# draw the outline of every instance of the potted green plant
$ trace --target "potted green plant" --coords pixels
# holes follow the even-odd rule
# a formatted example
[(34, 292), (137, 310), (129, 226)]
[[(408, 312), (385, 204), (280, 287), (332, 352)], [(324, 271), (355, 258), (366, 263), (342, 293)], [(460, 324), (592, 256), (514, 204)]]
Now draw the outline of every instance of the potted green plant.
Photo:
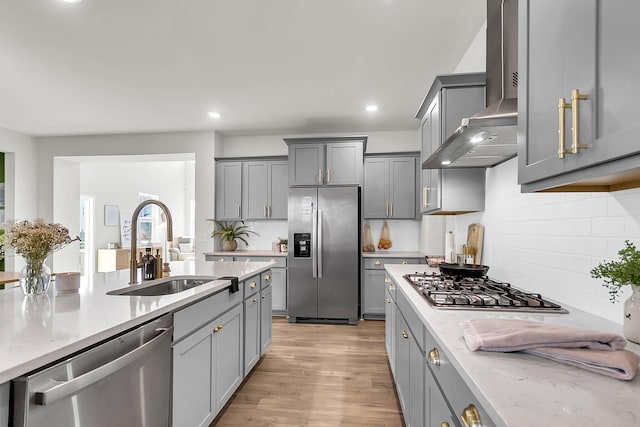
[(591, 270), (591, 276), (595, 278), (600, 278), (604, 279), (603, 286), (608, 288), (611, 302), (616, 303), (623, 286), (630, 285), (632, 289), (632, 295), (625, 301), (624, 310), (623, 328), (625, 337), (633, 342), (640, 343), (640, 252), (632, 242), (625, 240), (625, 247), (618, 252), (619, 257), (619, 261), (604, 261)]
[(208, 221), (214, 222), (216, 227), (211, 234), (211, 238), (219, 237), (222, 243), (222, 250), (227, 251), (235, 251), (237, 248), (237, 244), (236, 239), (240, 240), (248, 246), (248, 242), (246, 238), (248, 238), (250, 234), (259, 235), (259, 234), (251, 230), (245, 225), (244, 221), (220, 221), (213, 219), (208, 219)]

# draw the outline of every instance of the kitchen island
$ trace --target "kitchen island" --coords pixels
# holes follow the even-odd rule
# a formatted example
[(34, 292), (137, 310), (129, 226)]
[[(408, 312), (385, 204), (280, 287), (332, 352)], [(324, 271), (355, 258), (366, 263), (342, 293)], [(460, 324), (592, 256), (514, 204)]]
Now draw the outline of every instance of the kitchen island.
[[(625, 426), (640, 425), (640, 375), (627, 382), (597, 374), (575, 367), (522, 353), (471, 352), (466, 346), (461, 325), (463, 321), (476, 318), (489, 318), (531, 320), (575, 328), (603, 331), (622, 334), (622, 326), (563, 304), (569, 314), (541, 314), (514, 312), (451, 310), (436, 310), (401, 276), (419, 271), (432, 272), (438, 271), (425, 266), (405, 265), (386, 265), (386, 269), (392, 282), (393, 292), (397, 292), (398, 310), (408, 309), (424, 327), (425, 342), (422, 365), (424, 377), (428, 379), (431, 368), (428, 362), (432, 348), (437, 348), (440, 353), (437, 369), (453, 369), (489, 418), (484, 425), (511, 426), (519, 427), (552, 425), (573, 426)], [(640, 355), (640, 345), (629, 342), (626, 348)], [(425, 394), (422, 406), (429, 408), (429, 396)], [(444, 381), (437, 386), (446, 390), (447, 386), (443, 377), (436, 377)], [(431, 425), (426, 410), (424, 425)], [(460, 424), (460, 411), (455, 411), (455, 415)], [(397, 371), (394, 375), (397, 383), (400, 375)]]
[[(25, 297), (19, 287), (0, 291), (0, 378), (0, 384), (72, 354), (164, 314), (172, 312), (207, 297), (230, 285), (229, 280), (216, 280), (176, 294), (157, 296), (133, 296), (107, 295), (107, 292), (128, 286), (126, 280), (119, 279), (82, 284), (78, 293), (68, 294), (57, 294), (54, 281), (46, 294), (31, 298)], [(273, 263), (269, 262), (234, 263), (223, 262), (181, 261), (171, 263), (172, 276), (190, 275), (218, 277), (237, 276), (240, 281), (270, 269)]]

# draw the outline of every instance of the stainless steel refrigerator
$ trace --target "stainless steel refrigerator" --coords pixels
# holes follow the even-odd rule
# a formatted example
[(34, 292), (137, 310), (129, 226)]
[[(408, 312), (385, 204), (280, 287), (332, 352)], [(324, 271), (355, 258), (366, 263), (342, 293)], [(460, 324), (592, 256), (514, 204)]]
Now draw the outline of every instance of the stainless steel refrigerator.
[(360, 187), (344, 187), (290, 188), (288, 212), (289, 227), (288, 276), (288, 310), (290, 322), (307, 321), (343, 321), (353, 324), (357, 323), (358, 317), (360, 257)]

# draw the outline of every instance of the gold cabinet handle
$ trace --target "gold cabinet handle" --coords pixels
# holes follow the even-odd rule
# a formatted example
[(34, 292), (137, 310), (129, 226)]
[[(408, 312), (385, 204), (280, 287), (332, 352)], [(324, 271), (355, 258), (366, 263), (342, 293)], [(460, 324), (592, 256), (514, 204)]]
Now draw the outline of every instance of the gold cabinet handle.
[(263, 211), (263, 215), (266, 219), (267, 216), (268, 218), (267, 207), (265, 204)]
[(431, 365), (439, 366), (440, 365), (440, 361), (439, 352), (437, 349), (438, 348), (434, 348), (428, 352), (428, 360)]
[(389, 305), (391, 302), (392, 301), (388, 298), (386, 298), (386, 301)]
[(223, 325), (220, 324), (216, 326), (213, 331), (215, 333), (219, 331), (223, 328)]
[(424, 186), (422, 190), (423, 207), (427, 207), (428, 187), (426, 186)]
[(250, 288), (252, 288), (252, 289), (256, 287), (257, 285), (258, 284), (254, 281), (250, 283)]
[(403, 330), (402, 333), (401, 332), (403, 338), (408, 339), (408, 334), (407, 332)]
[[(558, 136), (558, 157), (562, 160), (565, 156), (565, 154), (578, 154), (581, 148), (588, 148), (588, 145), (580, 143), (579, 133), (580, 135), (579, 101), (588, 99), (587, 94), (580, 94), (579, 89), (572, 89), (571, 104), (567, 103), (564, 97), (559, 98), (558, 107), (559, 121)], [(572, 140), (571, 147), (568, 151), (565, 147), (565, 134), (566, 130), (565, 117), (565, 110), (568, 108), (572, 110), (572, 125), (571, 129), (572, 133)]]
[(441, 425), (441, 427), (449, 427), (449, 423), (447, 422), (442, 422)]
[(273, 206), (269, 205), (267, 207), (267, 215), (268, 217), (272, 217), (272, 207)]
[(385, 213), (386, 217), (389, 217), (389, 206), (388, 202), (385, 206)]
[(482, 427), (482, 423), (481, 420), (480, 415), (476, 407), (472, 404), (469, 404), (463, 411), (461, 415), (461, 419), (466, 427)]
[(408, 263), (408, 261), (404, 260), (406, 261), (402, 261), (402, 265), (407, 265)]
[(379, 260), (376, 260), (374, 263), (374, 265), (378, 266), (382, 264), (381, 263)]
[(322, 169), (319, 169), (318, 172), (318, 183), (321, 184), (322, 184), (323, 180), (323, 174)]
[(327, 173), (326, 175), (327, 179), (327, 183), (330, 183), (331, 181), (331, 171), (328, 167), (327, 169)]
[(393, 215), (393, 203), (391, 203), (389, 204), (390, 208), (390, 213), (389, 217), (391, 217), (392, 219)]
[(565, 149), (565, 111), (567, 108), (571, 108), (571, 104), (567, 103), (564, 97), (560, 97), (558, 103), (558, 117), (559, 121), (558, 130), (558, 155), (559, 159), (564, 159), (565, 155), (570, 152)]
[(270, 274), (266, 274), (265, 277), (266, 280), (271, 280)]

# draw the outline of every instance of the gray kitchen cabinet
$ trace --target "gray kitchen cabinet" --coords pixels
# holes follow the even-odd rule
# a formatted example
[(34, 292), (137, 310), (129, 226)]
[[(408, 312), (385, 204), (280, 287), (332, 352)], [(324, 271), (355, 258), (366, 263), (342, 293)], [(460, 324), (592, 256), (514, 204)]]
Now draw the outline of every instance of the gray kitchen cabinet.
[(243, 162), (242, 198), (243, 214), (243, 219), (286, 219), (288, 208), (287, 204), (288, 192), (288, 161), (257, 160)]
[(439, 389), (437, 384), (429, 368), (425, 366), (424, 371), (424, 375), (425, 379), (424, 384), (425, 395), (424, 414), (425, 426), (430, 427), (442, 427), (443, 425), (452, 427), (460, 424), (455, 415), (451, 413), (447, 403)]
[(381, 218), (402, 219), (413, 219), (417, 216), (416, 203), (416, 168), (417, 156), (398, 155), (391, 157), (382, 157), (372, 156), (364, 159), (364, 183), (363, 187), (364, 197), (364, 218), (371, 219)]
[(260, 355), (264, 355), (270, 346), (272, 341), (272, 285), (263, 288), (260, 293), (260, 314), (261, 318), (260, 327)]
[(259, 360), (261, 354), (260, 331), (260, 324), (261, 320), (260, 309), (261, 303), (259, 293), (259, 286), (249, 287), (249, 282), (256, 283), (255, 280), (249, 279), (244, 285), (246, 295), (244, 301), (244, 322), (245, 326), (244, 343), (244, 376), (248, 375), (251, 370)]
[[(485, 102), (485, 78), (483, 73), (437, 76), (418, 111), (416, 118), (420, 119), (421, 156), (422, 162), (429, 158), (458, 127), (463, 118), (471, 116), (484, 108)], [(420, 210), (423, 214), (452, 214), (484, 210), (485, 172), (484, 168), (460, 168), (458, 169), (423, 169), (421, 175)]]
[(424, 426), (424, 406), (425, 402), (424, 395), (424, 357), (421, 349), (418, 344), (416, 337), (409, 327), (403, 316), (401, 311), (397, 309), (396, 314), (397, 353), (396, 354), (396, 385), (406, 427)]
[(0, 426), (9, 426), (9, 414), (10, 408), (9, 410), (10, 400), (10, 382), (5, 382), (7, 383), (0, 384)]
[(401, 258), (381, 257), (363, 257), (364, 273), (363, 288), (361, 294), (361, 305), (362, 317), (365, 319), (378, 319), (385, 318), (386, 311), (385, 290), (388, 280), (384, 268), (384, 264), (416, 264), (425, 263), (424, 258), (406, 257)]
[(233, 162), (216, 162), (216, 163), (216, 176), (215, 189), (216, 193), (215, 197), (216, 203), (215, 210), (217, 220), (241, 220), (242, 212), (242, 162), (235, 161)]
[(560, 4), (519, 0), (519, 29), (518, 156), (518, 179), (523, 192), (549, 190), (558, 191), (610, 191), (638, 186), (640, 174), (640, 146), (637, 142), (640, 126), (637, 118), (640, 111), (636, 100), (640, 97), (640, 58), (628, 53), (637, 51), (637, 41), (640, 36), (636, 18), (640, 15), (640, 5), (637, 1), (625, 0), (610, 2), (567, 0)]
[(395, 379), (395, 356), (397, 343), (396, 326), (396, 304), (390, 289), (385, 289), (385, 345), (388, 357), (390, 367), (392, 372), (392, 375)]
[[(278, 316), (287, 315), (287, 257), (251, 256), (236, 256), (233, 260), (240, 262), (254, 261), (257, 262), (275, 262), (276, 264), (270, 270), (272, 290), (272, 311), (273, 315)], [(206, 255), (205, 260), (217, 260), (219, 257), (212, 255)]]
[[(172, 419), (173, 425), (190, 425), (195, 426), (208, 425), (240, 384), (243, 378), (243, 306), (239, 304), (214, 319), (209, 321), (173, 346), (173, 402)], [(202, 315), (204, 307), (194, 307), (184, 314), (190, 319), (197, 319)]]
[(303, 186), (362, 185), (363, 163), (363, 158), (367, 137), (337, 137), (315, 138), (284, 138), (288, 146), (289, 160), (289, 187)]

